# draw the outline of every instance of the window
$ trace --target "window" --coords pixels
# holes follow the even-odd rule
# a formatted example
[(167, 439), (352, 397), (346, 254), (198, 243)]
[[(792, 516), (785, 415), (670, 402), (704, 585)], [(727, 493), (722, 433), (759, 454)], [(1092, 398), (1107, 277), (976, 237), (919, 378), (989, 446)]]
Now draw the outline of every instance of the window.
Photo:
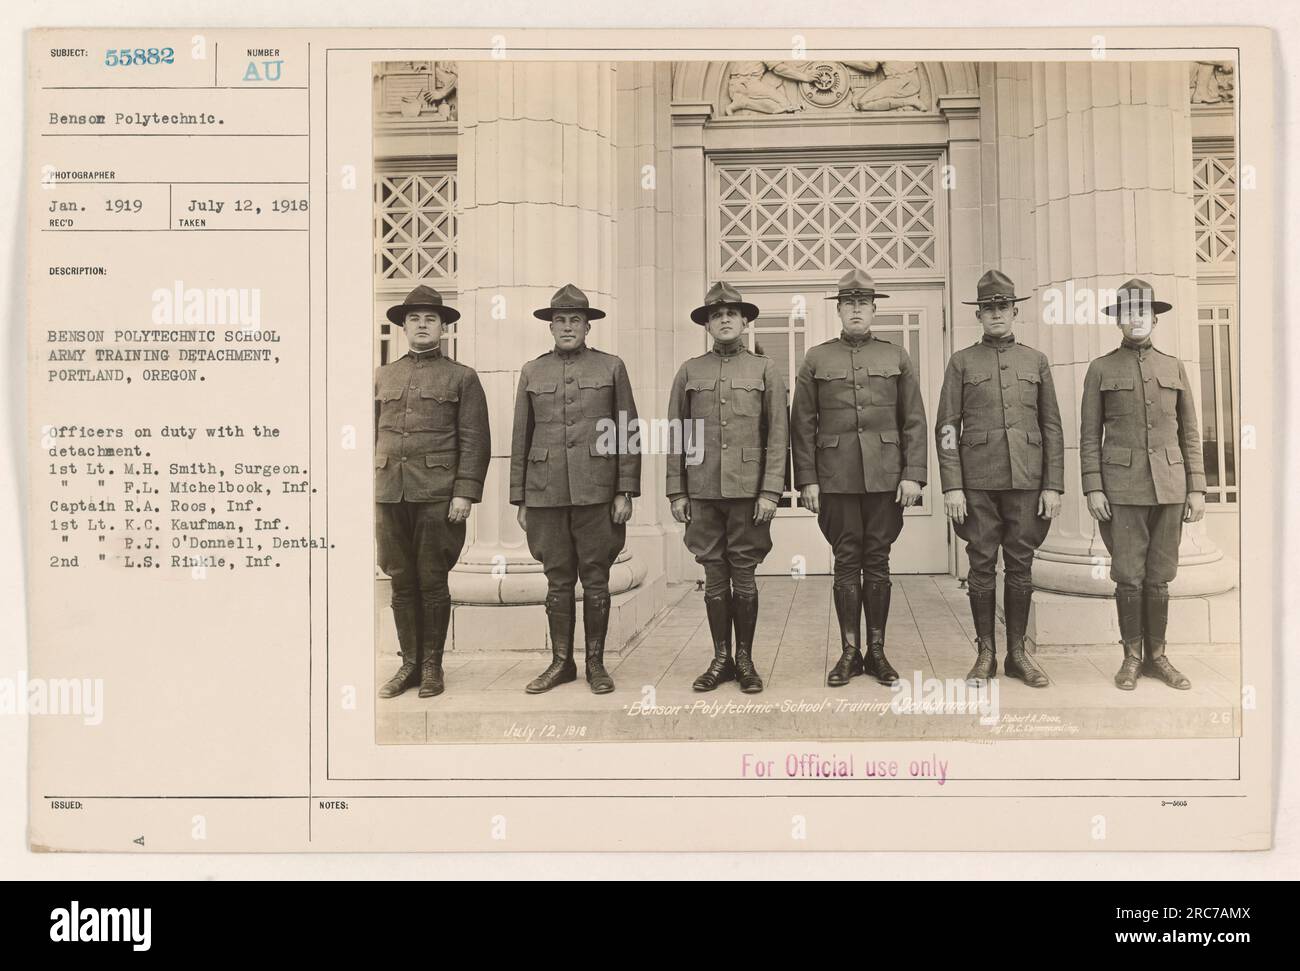
[(1238, 191), (1237, 152), (1230, 137), (1199, 137), (1194, 139), (1192, 187), (1197, 278), (1199, 291), (1198, 337), (1203, 455), (1207, 482), (1206, 500), (1212, 509), (1237, 508), (1239, 501), (1239, 363), (1237, 359), (1237, 211)]
[(871, 271), (933, 271), (939, 267), (935, 189), (936, 162), (930, 160), (807, 163), (724, 163), (717, 166), (718, 266), (725, 277), (767, 273), (836, 274), (855, 268)]
[(1235, 155), (1230, 149), (1207, 149), (1196, 152), (1194, 159), (1193, 178), (1194, 224), (1198, 268), (1235, 266), (1237, 259), (1237, 184)]
[(375, 183), (376, 283), (390, 285), (398, 283), (411, 287), (423, 283), (437, 287), (438, 282), (454, 279), (456, 271), (457, 217), (456, 213), (457, 177), (455, 171), (377, 173)]
[[(377, 362), (385, 365), (406, 351), (400, 328), (392, 325), (383, 314), (387, 307), (400, 302), (412, 288), (422, 284), (435, 288), (451, 303), (456, 291), (458, 213), (457, 208), (457, 176), (454, 159), (430, 158), (398, 162), (399, 168), (377, 168), (374, 187), (375, 251), (374, 286), (377, 308)], [(443, 338), (443, 353), (455, 357), (455, 330)]]
[(1198, 316), (1201, 395), (1202, 401), (1202, 443), (1207, 486), (1206, 501), (1210, 504), (1236, 504), (1238, 500), (1237, 431), (1239, 424), (1236, 394), (1238, 383), (1234, 350), (1236, 343), (1236, 323), (1232, 307), (1227, 305), (1201, 306)]

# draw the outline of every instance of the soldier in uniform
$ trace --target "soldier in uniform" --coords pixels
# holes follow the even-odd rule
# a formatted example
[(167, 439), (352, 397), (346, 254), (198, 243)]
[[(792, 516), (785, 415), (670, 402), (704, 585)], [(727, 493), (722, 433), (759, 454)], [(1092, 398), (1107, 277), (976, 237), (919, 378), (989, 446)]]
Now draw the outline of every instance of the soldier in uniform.
[(1134, 278), (1123, 285), (1114, 304), (1105, 308), (1124, 334), (1119, 348), (1091, 362), (1086, 375), (1081, 408), (1080, 455), (1083, 491), (1111, 559), (1111, 577), (1116, 583), (1117, 611), (1124, 656), (1114, 683), (1123, 690), (1133, 690), (1140, 675), (1152, 676), (1177, 689), (1189, 689), (1192, 683), (1165, 657), (1169, 582), (1175, 579), (1183, 522), (1198, 522), (1204, 515), (1206, 485), (1196, 413), (1187, 376), (1179, 359), (1154, 349), (1150, 340), (1158, 315), (1170, 311), (1171, 304), (1155, 299), (1151, 284)]
[(586, 346), (591, 321), (605, 317), (574, 284), (567, 284), (554, 294), (550, 306), (534, 311), (536, 317), (549, 322), (555, 348), (523, 366), (516, 398), (511, 459), (510, 503), (519, 506), (518, 521), (526, 534), (530, 551), (542, 564), (548, 583), (546, 609), (553, 654), (552, 663), (524, 689), (537, 694), (577, 679), (573, 645), (575, 622), (575, 584), (580, 577), (584, 588), (585, 677), (593, 694), (613, 692), (615, 684), (602, 663), (610, 610), (609, 571), (624, 546), (626, 527), (640, 482), (640, 454), (623, 448), (622, 437), (609, 429), (637, 429), (637, 416), (627, 369), (620, 358)]
[[(804, 506), (814, 512), (834, 554), (834, 601), (842, 633), (842, 655), (826, 679), (830, 687), (846, 686), (853, 675), (867, 673), (886, 685), (899, 679), (884, 652), (884, 638), (890, 603), (889, 553), (903, 526), (903, 509), (919, 501), (927, 474), (926, 416), (916, 373), (907, 352), (900, 346), (871, 336), (876, 300), (884, 298), (865, 271), (852, 270), (839, 281), (836, 299), (843, 334), (808, 351), (797, 376), (791, 420), (794, 478)], [(865, 610), (868, 650), (865, 661), (860, 646), (859, 615)]]
[(946, 370), (936, 418), (936, 439), (945, 509), (956, 534), (966, 542), (969, 560), (968, 589), (976, 633), (977, 659), (967, 678), (974, 685), (998, 673), (994, 635), (996, 571), (999, 546), (1004, 557), (1004, 603), (1007, 643), (1004, 672), (1032, 687), (1046, 687), (1050, 680), (1023, 649), (1031, 598), (1033, 554), (1047, 536), (1052, 519), (1059, 514), (1064, 480), (1064, 444), (1058, 405), (1047, 358), (1040, 352), (1016, 341), (1011, 333), (1020, 302), (1029, 298), (1015, 296), (1013, 280), (993, 269), (977, 281), (977, 301), (962, 301), (974, 306), (984, 334), (979, 342), (952, 355)]
[[(764, 684), (752, 661), (752, 645), (758, 609), (755, 569), (771, 549), (770, 523), (783, 491), (788, 432), (787, 398), (784, 382), (774, 361), (747, 350), (743, 331), (758, 315), (758, 308), (728, 284), (715, 284), (691, 315), (693, 321), (706, 327), (714, 342), (711, 350), (682, 364), (673, 383), (669, 406), (670, 425), (684, 430), (682, 454), (668, 457), (666, 489), (675, 521), (685, 524), (685, 543), (705, 570), (705, 605), (714, 647), (714, 659), (692, 685), (696, 691), (711, 691), (723, 682), (738, 680), (743, 693), (761, 692)], [(732, 623), (735, 627), (735, 660), (731, 658)], [(701, 457), (696, 465), (687, 460), (695, 453)]]
[(394, 676), (379, 689), (380, 698), (393, 698), (418, 683), (421, 699), (444, 692), (443, 652), (452, 607), (447, 577), (462, 551), (471, 504), (480, 501), (491, 450), (486, 398), (475, 370), (442, 356), (440, 344), (444, 329), (460, 317), (459, 312), (443, 303), (440, 293), (426, 286), (417, 286), (401, 304), (387, 310), (388, 319), (404, 329), (410, 350), (395, 362), (378, 367), (375, 378), (376, 420), (375, 479), (377, 542), (380, 568), (391, 578), (391, 604), (403, 663)]

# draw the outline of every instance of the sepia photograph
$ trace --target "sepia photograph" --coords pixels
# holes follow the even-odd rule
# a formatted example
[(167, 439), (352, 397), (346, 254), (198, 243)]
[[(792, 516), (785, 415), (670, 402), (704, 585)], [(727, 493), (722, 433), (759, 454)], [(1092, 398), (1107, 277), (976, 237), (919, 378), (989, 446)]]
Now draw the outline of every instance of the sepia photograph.
[(1238, 251), (1239, 166), (1235, 63), (1223, 60), (891, 60), (865, 49), (849, 61), (795, 52), (786, 60), (597, 61), (375, 60), (371, 70), (373, 153), (372, 328), (334, 338), (374, 364), (374, 739), (381, 744), (822, 739), (1223, 739), (1241, 734), (1240, 509), (1251, 497), (1241, 478)]

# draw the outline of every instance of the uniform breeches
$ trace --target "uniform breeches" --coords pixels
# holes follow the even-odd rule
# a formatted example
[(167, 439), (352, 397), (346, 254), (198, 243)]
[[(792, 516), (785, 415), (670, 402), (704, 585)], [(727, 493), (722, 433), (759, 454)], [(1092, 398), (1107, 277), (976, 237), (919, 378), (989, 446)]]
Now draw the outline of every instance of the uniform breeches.
[(1164, 594), (1177, 573), (1178, 551), (1182, 533), (1184, 503), (1151, 505), (1130, 505), (1110, 504), (1111, 520), (1098, 524), (1101, 537), (1112, 559), (1110, 576), (1119, 591), (1137, 593), (1144, 590), (1149, 593)]
[(895, 500), (895, 491), (852, 494), (821, 494), (818, 524), (831, 546), (834, 557), (834, 584), (841, 587), (856, 586), (863, 582), (884, 582), (889, 580), (889, 550), (901, 532), (903, 521), (903, 509)]
[(995, 591), (998, 550), (1002, 548), (1006, 586), (1011, 590), (1033, 591), (1032, 567), (1035, 550), (1041, 545), (1050, 528), (1051, 521), (1038, 516), (1040, 490), (989, 490), (965, 489), (967, 516), (962, 524), (953, 524), (954, 532), (966, 542), (969, 562), (968, 589), (972, 594)]
[(422, 502), (407, 501), (376, 503), (376, 522), (379, 568), (391, 578), (392, 604), (395, 609), (418, 603), (428, 606), (450, 602), (447, 574), (457, 561), (464, 546), (466, 531), (465, 523), (449, 523), (447, 519), (450, 499)]
[(548, 594), (572, 595), (576, 581), (581, 579), (585, 598), (608, 596), (609, 572), (625, 543), (626, 525), (616, 525), (611, 518), (611, 503), (603, 502), (590, 505), (551, 507), (527, 507), (526, 534), (530, 553), (542, 563), (548, 583)]
[(737, 595), (751, 597), (756, 595), (755, 570), (772, 548), (770, 522), (760, 525), (754, 524), (755, 499), (691, 499), (691, 520), (685, 528), (685, 544), (705, 570), (705, 597), (719, 597), (731, 589)]

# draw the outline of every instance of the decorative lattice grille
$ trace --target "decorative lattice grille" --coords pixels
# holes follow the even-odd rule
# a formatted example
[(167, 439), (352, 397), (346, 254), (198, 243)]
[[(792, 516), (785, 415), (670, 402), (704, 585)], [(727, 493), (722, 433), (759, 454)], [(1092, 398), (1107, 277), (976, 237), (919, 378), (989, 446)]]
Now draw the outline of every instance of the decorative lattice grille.
[(457, 177), (455, 172), (379, 173), (375, 185), (376, 251), (376, 279), (381, 283), (447, 281), (454, 278), (456, 270), (457, 217), (456, 212)]
[(882, 162), (799, 164), (762, 163), (718, 166), (719, 245), (720, 271), (725, 274), (774, 272), (872, 270), (932, 270), (938, 265), (934, 161)]
[(1195, 234), (1198, 262), (1205, 264), (1235, 264), (1237, 260), (1237, 182), (1235, 157), (1227, 153), (1199, 155), (1194, 162), (1193, 183)]

